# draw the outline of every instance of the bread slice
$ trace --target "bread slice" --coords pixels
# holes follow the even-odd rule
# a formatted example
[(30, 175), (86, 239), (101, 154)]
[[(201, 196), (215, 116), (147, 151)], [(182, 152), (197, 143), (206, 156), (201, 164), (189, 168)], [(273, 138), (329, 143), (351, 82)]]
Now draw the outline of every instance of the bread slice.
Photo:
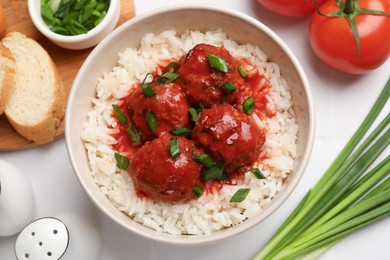
[(35, 41), (18, 32), (11, 32), (1, 41), (12, 53), (16, 62), (14, 91), (5, 109), (5, 114), (10, 123), (18, 133), (27, 139), (39, 144), (47, 143), (53, 140), (56, 129), (64, 116), (66, 99), (62, 82), (55, 65), (47, 52)]
[(10, 50), (0, 43), (0, 115), (3, 113), (13, 91), (14, 80), (15, 68), (15, 60)]

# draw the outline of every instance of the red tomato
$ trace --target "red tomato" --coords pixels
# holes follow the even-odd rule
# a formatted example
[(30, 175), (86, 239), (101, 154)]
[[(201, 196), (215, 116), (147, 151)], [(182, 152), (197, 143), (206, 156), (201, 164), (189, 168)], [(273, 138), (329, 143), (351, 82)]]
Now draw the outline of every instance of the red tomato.
[[(272, 11), (281, 15), (292, 17), (300, 17), (305, 16), (312, 13), (315, 9), (314, 0), (257, 0), (259, 3), (268, 9)], [(318, 5), (319, 5), (326, 0), (317, 0)]]
[[(382, 65), (390, 57), (390, 17), (375, 15), (356, 15), (356, 21), (359, 33), (360, 45), (360, 56), (358, 54), (351, 26), (345, 17), (329, 17), (321, 16), (316, 13), (311, 18), (309, 26), (309, 37), (311, 45), (316, 55), (326, 63), (335, 68), (342, 71), (353, 74), (364, 74)], [(372, 10), (376, 10), (390, 13), (390, 0), (359, 0), (358, 5), (362, 8)], [(334, 1), (326, 1), (319, 9), (324, 14), (332, 13), (340, 9)]]

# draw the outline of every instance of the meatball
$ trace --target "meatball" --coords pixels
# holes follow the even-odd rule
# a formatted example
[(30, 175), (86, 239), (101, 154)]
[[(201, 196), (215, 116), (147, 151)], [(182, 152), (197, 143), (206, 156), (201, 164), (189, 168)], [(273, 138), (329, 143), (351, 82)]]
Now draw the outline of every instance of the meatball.
[(168, 148), (174, 137), (169, 134), (166, 134), (147, 143), (138, 150), (133, 156), (129, 170), (135, 186), (138, 195), (142, 197), (144, 196), (149, 197), (155, 200), (161, 200), (167, 202), (184, 202), (196, 197), (192, 189), (198, 184), (201, 170), (201, 165), (193, 160), (194, 157), (205, 152), (195, 146), (194, 142), (182, 137), (178, 137), (179, 146), (181, 151), (180, 155), (173, 159)]
[[(219, 104), (225, 101), (229, 103), (234, 104), (239, 99), (239, 90), (244, 84), (244, 79), (239, 75), (238, 68), (240, 63), (230, 55), (230, 53), (223, 47), (218, 47), (206, 44), (199, 44), (189, 51), (187, 55), (181, 63), (178, 72), (180, 74), (179, 83), (184, 91), (191, 99), (192, 103), (201, 103), (206, 107), (211, 107), (212, 105)], [(208, 58), (208, 53), (223, 59), (227, 62), (228, 72), (226, 73), (211, 68)], [(229, 82), (235, 86), (236, 90), (228, 94), (223, 90), (223, 84)]]
[(208, 150), (210, 154), (215, 160), (224, 162), (225, 170), (229, 173), (239, 170), (244, 166), (248, 166), (254, 163), (259, 156), (261, 148), (265, 141), (265, 137), (260, 130), (251, 117), (237, 110), (229, 104), (225, 103), (205, 110), (200, 114), (199, 119), (192, 133), (193, 140), (206, 150)]
[[(156, 95), (150, 97), (146, 96), (139, 87), (129, 98), (129, 116), (132, 123), (136, 126), (142, 137), (143, 141), (151, 140), (177, 127), (190, 127), (190, 122), (188, 112), (190, 105), (184, 93), (176, 83), (172, 83), (162, 86), (157, 86), (150, 84), (150, 87), (155, 91)], [(146, 118), (148, 111), (152, 113), (156, 120), (158, 125), (157, 129), (153, 132), (150, 127)]]

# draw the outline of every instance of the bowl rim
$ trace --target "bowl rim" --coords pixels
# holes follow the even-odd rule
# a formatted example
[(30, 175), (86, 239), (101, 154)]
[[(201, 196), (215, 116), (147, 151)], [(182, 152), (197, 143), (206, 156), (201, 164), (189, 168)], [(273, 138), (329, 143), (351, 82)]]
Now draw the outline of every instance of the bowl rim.
[[(308, 79), (300, 63), (288, 46), (278, 35), (263, 23), (248, 15), (235, 10), (219, 7), (206, 6), (201, 4), (176, 4), (148, 11), (125, 22), (114, 30), (93, 49), (80, 68), (71, 88), (65, 115), (65, 135), (67, 151), (75, 174), (83, 188), (95, 205), (111, 219), (124, 228), (140, 236), (151, 240), (170, 244), (181, 245), (201, 245), (220, 241), (239, 234), (250, 229), (266, 219), (278, 209), (287, 199), (295, 189), (303, 175), (308, 164), (313, 149), (315, 133), (315, 119), (313, 99)], [(93, 190), (88, 188), (87, 184), (83, 182), (77, 169), (70, 139), (69, 127), (66, 127), (71, 123), (69, 118), (71, 105), (76, 97), (76, 86), (81, 79), (84, 72), (94, 59), (94, 56), (107, 46), (113, 36), (120, 34), (128, 28), (150, 17), (165, 13), (174, 12), (193, 9), (217, 12), (225, 15), (232, 16), (252, 25), (263, 31), (266, 35), (270, 37), (281, 47), (296, 69), (306, 94), (308, 106), (307, 109), (309, 123), (308, 126), (307, 141), (301, 162), (295, 173), (297, 175), (294, 183), (289, 184), (286, 189), (274, 199), (273, 203), (264, 210), (260, 219), (256, 221), (251, 225), (245, 225), (245, 222), (235, 226), (227, 232), (218, 231), (209, 235), (202, 235), (184, 239), (182, 235), (175, 236), (155, 231), (147, 233), (127, 225), (124, 221), (116, 218), (96, 197)]]
[(117, 9), (120, 8), (120, 0), (110, 0), (110, 4), (106, 14), (102, 21), (96, 26), (84, 34), (74, 35), (64, 35), (58, 34), (50, 30), (46, 23), (43, 20), (40, 13), (41, 7), (40, 0), (28, 0), (28, 8), (30, 16), (36, 28), (44, 35), (48, 38), (59, 42), (66, 43), (75, 43), (89, 39), (94, 37), (105, 31), (104, 30), (112, 23), (117, 21), (113, 21)]

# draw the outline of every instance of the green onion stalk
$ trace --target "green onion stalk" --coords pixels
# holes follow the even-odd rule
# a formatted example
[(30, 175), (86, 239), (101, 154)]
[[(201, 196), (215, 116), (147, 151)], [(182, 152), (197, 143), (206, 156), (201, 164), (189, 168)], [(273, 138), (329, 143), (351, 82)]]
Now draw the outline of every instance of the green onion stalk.
[(388, 154), (380, 163), (378, 158), (389, 145), (390, 141), (390, 115), (389, 111), (381, 123), (369, 134), (367, 133), (388, 101), (390, 94), (390, 78), (364, 120), (346, 145), (318, 182), (304, 197), (295, 209), (265, 246), (252, 259), (294, 259), (308, 255), (317, 256), (324, 252), (344, 237), (355, 231), (390, 215), (390, 158)]

